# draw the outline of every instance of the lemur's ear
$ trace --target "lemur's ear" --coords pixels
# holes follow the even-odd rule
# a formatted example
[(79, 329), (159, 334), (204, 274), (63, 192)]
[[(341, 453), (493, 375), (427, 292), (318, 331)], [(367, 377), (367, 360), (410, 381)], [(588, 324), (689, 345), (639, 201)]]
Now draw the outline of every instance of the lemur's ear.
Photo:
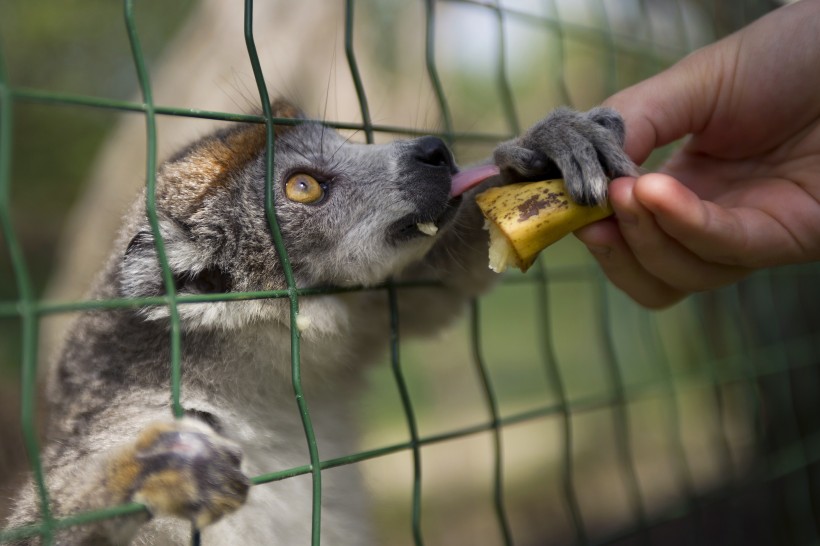
[(198, 294), (209, 294), (224, 293), (231, 290), (232, 282), (231, 275), (216, 266), (212, 266), (196, 272), (188, 271), (183, 274), (174, 275), (174, 283), (177, 291), (181, 293)]
[[(231, 289), (232, 283), (231, 275), (216, 266), (200, 263), (197, 257), (203, 253), (193, 251), (187, 239), (175, 230), (169, 230), (166, 234), (166, 253), (171, 266), (176, 290), (182, 293), (190, 293), (194, 294), (227, 292)], [(165, 290), (152, 233), (143, 229), (137, 233), (128, 244), (123, 259), (121, 285), (122, 295), (126, 297), (162, 295)]]
[(141, 297), (161, 295), (164, 291), (152, 233), (146, 230), (142, 230), (136, 233), (127, 246), (120, 267), (120, 295), (124, 297)]
[(147, 231), (140, 231), (132, 238), (127, 247), (125, 253), (126, 258), (132, 254), (138, 254), (144, 252), (147, 247), (153, 249), (153, 237), (151, 233)]

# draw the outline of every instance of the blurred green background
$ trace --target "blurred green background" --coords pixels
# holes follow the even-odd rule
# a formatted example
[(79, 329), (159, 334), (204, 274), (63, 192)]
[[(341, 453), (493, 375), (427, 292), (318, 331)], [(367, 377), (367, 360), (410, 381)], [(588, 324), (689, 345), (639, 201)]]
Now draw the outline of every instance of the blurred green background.
[[(14, 87), (49, 92), (133, 100), (137, 83), (127, 39), (124, 31), (122, 7), (119, 3), (101, 0), (54, 2), (28, 2), (24, 0), (5, 0), (0, 7), (0, 42), (8, 83)], [(29, 274), (37, 295), (42, 295), (52, 272), (59, 236), (72, 203), (82, 191), (97, 150), (116, 121), (114, 113), (97, 109), (19, 101), (14, 104), (13, 152), (11, 196), (15, 227), (24, 250)], [(139, 21), (146, 21), (142, 38), (149, 61), (155, 61), (192, 6), (190, 1), (166, 2), (140, 1)], [(19, 327), (14, 320), (0, 319), (0, 374), (15, 376), (19, 370)], [(6, 247), (2, 246), (0, 265), (0, 301), (14, 300), (17, 296)]]

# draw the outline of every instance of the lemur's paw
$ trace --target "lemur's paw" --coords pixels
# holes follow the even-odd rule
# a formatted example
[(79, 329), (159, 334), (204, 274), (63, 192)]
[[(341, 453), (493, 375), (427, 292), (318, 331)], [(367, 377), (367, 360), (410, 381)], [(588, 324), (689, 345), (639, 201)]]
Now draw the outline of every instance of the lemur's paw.
[(494, 152), (494, 161), (499, 166), (504, 182), (508, 183), (556, 178), (563, 178), (572, 199), (581, 204), (589, 205), (600, 204), (606, 200), (609, 180), (620, 176), (637, 174), (636, 167), (623, 150), (625, 131), (623, 119), (617, 112), (609, 108), (599, 107), (583, 113), (560, 107), (531, 128), (522, 136), (499, 145)]
[(248, 479), (240, 469), (242, 454), (236, 445), (214, 433), (206, 424), (187, 418), (174, 422), (154, 423), (142, 431), (135, 443), (124, 450), (108, 466), (107, 485), (120, 500), (144, 503), (152, 515), (172, 515), (192, 521), (197, 528), (201, 528), (236, 510), (245, 502), (250, 484)]

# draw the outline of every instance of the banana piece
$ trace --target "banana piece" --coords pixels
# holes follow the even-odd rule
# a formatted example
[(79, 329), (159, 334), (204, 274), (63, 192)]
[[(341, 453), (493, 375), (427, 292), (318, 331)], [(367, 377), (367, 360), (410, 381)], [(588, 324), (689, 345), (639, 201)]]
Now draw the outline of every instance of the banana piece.
[(558, 179), (538, 182), (513, 184), (491, 188), (476, 196), (476, 202), (486, 219), (490, 237), (489, 258), (490, 268), (499, 274), (512, 265), (524, 272), (531, 266), (540, 251), (578, 228), (611, 215), (614, 211), (608, 206), (583, 206), (572, 201), (565, 189), (563, 180)]

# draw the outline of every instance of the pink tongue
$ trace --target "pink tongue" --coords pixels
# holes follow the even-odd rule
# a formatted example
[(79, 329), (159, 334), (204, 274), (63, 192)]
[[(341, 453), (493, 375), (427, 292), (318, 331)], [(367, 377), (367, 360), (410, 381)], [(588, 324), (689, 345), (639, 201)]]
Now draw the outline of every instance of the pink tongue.
[(498, 175), (500, 171), (496, 165), (485, 165), (465, 170), (458, 173), (452, 178), (450, 195), (454, 197), (458, 196), (492, 176)]

